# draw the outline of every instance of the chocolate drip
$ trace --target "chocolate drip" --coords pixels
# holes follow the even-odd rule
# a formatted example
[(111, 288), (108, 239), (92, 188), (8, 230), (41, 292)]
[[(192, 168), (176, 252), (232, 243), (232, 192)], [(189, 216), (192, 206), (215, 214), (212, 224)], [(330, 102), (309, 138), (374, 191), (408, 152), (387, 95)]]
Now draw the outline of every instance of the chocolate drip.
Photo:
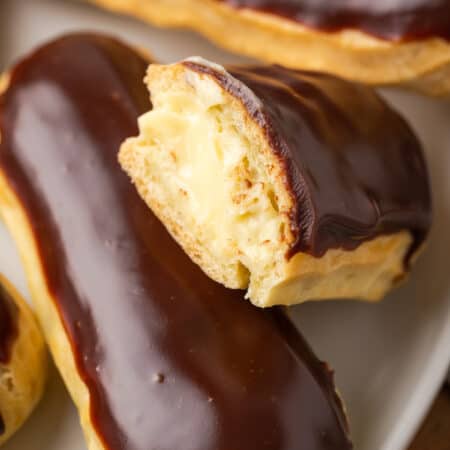
[(330, 372), (313, 354), (281, 310), (264, 311), (256, 309), (243, 300), (241, 293), (227, 290), (208, 279), (179, 248), (140, 198), (117, 162), (118, 149), (124, 138), (137, 134), (137, 117), (150, 108), (148, 94), (142, 81), (147, 64), (138, 53), (109, 38), (92, 35), (71, 35), (45, 46), (23, 61), (12, 71), (10, 87), (0, 100), (0, 166), (27, 214), (37, 242), (47, 283), (70, 339), (78, 370), (91, 395), (91, 420), (105, 447), (110, 450), (334, 450), (351, 448), (340, 402), (334, 391)]
[(8, 291), (0, 284), (0, 364), (9, 364), (12, 354), (12, 347), (18, 335), (18, 324), (17, 326), (18, 309), (14, 301)]
[(335, 32), (350, 29), (360, 30), (382, 39), (396, 41), (404, 41), (431, 38), (435, 37), (450, 40), (450, 0), (391, 0), (388, 4), (374, 0), (316, 0), (221, 0), (234, 7), (252, 9), (284, 17), (301, 23), (305, 26), (329, 32)]
[[(292, 212), (292, 223), (297, 240), (290, 250), (290, 255), (300, 251), (319, 257), (332, 248), (354, 249), (362, 243), (380, 235), (410, 230), (415, 238), (406, 260), (423, 241), (431, 225), (431, 201), (427, 170), (420, 144), (407, 123), (384, 102), (372, 89), (323, 74), (290, 70), (277, 66), (231, 67), (230, 72), (234, 78), (207, 65), (185, 62), (191, 69), (212, 74), (224, 88), (243, 102), (251, 115), (264, 130), (274, 151), (281, 159), (286, 168), (289, 189), (294, 198), (296, 206)], [(241, 81), (259, 98), (259, 103), (243, 89)]]

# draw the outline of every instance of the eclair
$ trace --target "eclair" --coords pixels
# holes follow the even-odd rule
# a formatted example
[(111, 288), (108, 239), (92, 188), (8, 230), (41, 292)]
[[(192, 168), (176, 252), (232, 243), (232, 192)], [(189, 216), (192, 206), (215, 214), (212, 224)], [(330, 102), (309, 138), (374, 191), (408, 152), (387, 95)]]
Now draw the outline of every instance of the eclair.
[(146, 79), (151, 96), (152, 109), (139, 118), (139, 136), (128, 139), (120, 150), (120, 162), (135, 184), (139, 193), (193, 260), (212, 278), (230, 288), (248, 288), (248, 296), (254, 304), (262, 307), (333, 298), (380, 299), (406, 275), (427, 234), (431, 219), (429, 180), (421, 146), (407, 123), (370, 88), (323, 74), (296, 71), (275, 66), (222, 67), (197, 57), (173, 65), (150, 65)]
[(89, 450), (346, 450), (352, 448), (342, 404), (336, 393), (330, 369), (318, 359), (282, 310), (261, 310), (242, 300), (242, 292), (228, 290), (208, 278), (184, 253), (139, 196), (117, 161), (121, 141), (137, 132), (137, 118), (151, 107), (143, 79), (149, 62), (141, 53), (110, 37), (90, 34), (74, 34), (58, 39), (38, 49), (11, 70), (7, 87), (0, 100), (0, 210), (6, 211), (5, 220), (21, 251), (38, 315), (57, 366), (77, 406)]
[(47, 373), (47, 354), (43, 337), (31, 310), (20, 295), (4, 277), (0, 276), (0, 445), (4, 444), (22, 425), (32, 412), (39, 401), (44, 390)]
[(189, 27), (201, 33), (219, 45), (233, 51), (292, 68), (327, 72), (346, 78), (369, 84), (381, 85), (402, 84), (433, 95), (450, 95), (450, 0), (444, 0), (389, 0), (381, 2), (374, 0), (208, 0), (90, 0), (109, 9), (135, 16), (159, 26)]

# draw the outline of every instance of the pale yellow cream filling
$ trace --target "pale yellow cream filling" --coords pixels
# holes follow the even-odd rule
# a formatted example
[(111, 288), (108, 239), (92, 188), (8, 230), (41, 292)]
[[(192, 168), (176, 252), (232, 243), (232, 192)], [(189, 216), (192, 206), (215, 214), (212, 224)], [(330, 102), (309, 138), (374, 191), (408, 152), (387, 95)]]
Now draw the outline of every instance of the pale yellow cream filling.
[(196, 238), (220, 261), (227, 257), (233, 264), (238, 261), (251, 271), (260, 272), (267, 269), (274, 259), (273, 253), (280, 250), (279, 243), (283, 227), (277, 209), (276, 197), (262, 167), (253, 160), (251, 145), (243, 133), (237, 129), (238, 123), (226, 108), (224, 96), (216, 84), (209, 82), (201, 82), (194, 95), (188, 92), (162, 92), (152, 96), (153, 110), (142, 116), (139, 122), (141, 133), (140, 150), (145, 153), (143, 160), (154, 167), (148, 167), (153, 179), (148, 189), (158, 189), (158, 198), (174, 206), (179, 219), (197, 234)]

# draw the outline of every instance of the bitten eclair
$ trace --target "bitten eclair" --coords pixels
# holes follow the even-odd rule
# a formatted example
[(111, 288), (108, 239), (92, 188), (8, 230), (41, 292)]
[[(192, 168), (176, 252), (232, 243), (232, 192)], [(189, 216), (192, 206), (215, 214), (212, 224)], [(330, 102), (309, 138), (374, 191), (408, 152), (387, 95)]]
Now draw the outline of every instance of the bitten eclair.
[(147, 78), (153, 108), (139, 119), (140, 136), (125, 141), (120, 152), (121, 164), (131, 177), (141, 195), (191, 257), (212, 278), (230, 288), (249, 288), (248, 297), (258, 306), (297, 303), (306, 300), (353, 297), (370, 300), (378, 300), (406, 274), (428, 231), (431, 213), (429, 182), (421, 147), (407, 123), (369, 88), (322, 74), (295, 71), (276, 66), (233, 67), (228, 70), (197, 57), (174, 65), (150, 65)]
[(402, 84), (433, 95), (450, 95), (450, 0), (389, 0), (385, 1), (365, 0), (131, 0), (89, 0), (93, 2), (116, 11), (134, 15), (159, 26), (174, 26), (189, 27), (202, 33), (216, 43), (230, 50), (296, 69), (324, 71), (353, 80), (374, 85)]
[(22, 425), (31, 413), (41, 398), (45, 384), (47, 372), (47, 354), (43, 338), (32, 312), (20, 295), (6, 279), (0, 276), (0, 445), (6, 442)]
[(140, 198), (116, 159), (120, 145), (126, 137), (137, 133), (136, 118), (151, 107), (143, 80), (148, 61), (139, 53), (112, 38), (82, 34), (63, 37), (37, 50), (12, 69), (7, 89), (0, 98), (0, 210), (9, 210), (6, 221), (22, 252), (38, 314), (57, 365), (78, 408), (89, 449), (126, 450), (344, 450), (351, 449), (345, 416), (328, 368), (317, 359), (282, 310), (262, 311), (241, 299), (242, 294), (225, 289), (208, 278), (187, 257)]

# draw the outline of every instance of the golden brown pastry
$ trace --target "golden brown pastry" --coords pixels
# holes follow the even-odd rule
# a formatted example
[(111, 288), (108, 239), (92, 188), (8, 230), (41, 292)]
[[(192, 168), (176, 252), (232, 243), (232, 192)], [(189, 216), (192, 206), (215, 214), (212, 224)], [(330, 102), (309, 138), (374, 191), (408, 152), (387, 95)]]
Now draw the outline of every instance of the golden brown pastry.
[(0, 99), (0, 208), (23, 256), (37, 310), (56, 363), (77, 406), (90, 450), (351, 450), (347, 425), (341, 402), (335, 392), (330, 370), (314, 354), (282, 310), (262, 311), (241, 300), (242, 293), (230, 291), (210, 280), (190, 261), (143, 202), (117, 161), (118, 148), (126, 136), (137, 133), (136, 120), (150, 105), (143, 79), (149, 60), (125, 45), (106, 36), (75, 34), (50, 42), (19, 63), (12, 71), (8, 87)]
[(29, 307), (14, 288), (4, 277), (0, 276), (0, 445), (6, 442), (22, 425), (31, 413), (41, 398), (44, 389), (47, 372), (47, 355), (43, 338), (32, 313)]
[(308, 300), (352, 297), (370, 300), (378, 300), (405, 275), (429, 228), (431, 212), (428, 176), (420, 145), (406, 122), (369, 88), (326, 75), (295, 71), (276, 66), (231, 67), (228, 72), (221, 66), (196, 58), (172, 65), (150, 65), (147, 78), (153, 109), (139, 118), (140, 135), (125, 142), (120, 153), (120, 162), (135, 183), (140, 194), (190, 256), (212, 278), (230, 288), (248, 288), (248, 297), (258, 306), (287, 305)]
[(92, 2), (117, 11), (130, 14), (160, 26), (174, 26), (189, 27), (202, 33), (216, 43), (233, 51), (294, 68), (328, 72), (350, 79), (374, 85), (403, 84), (433, 95), (449, 95), (450, 88), (450, 0), (389, 0), (381, 2), (374, 0), (282, 0), (91, 0)]

